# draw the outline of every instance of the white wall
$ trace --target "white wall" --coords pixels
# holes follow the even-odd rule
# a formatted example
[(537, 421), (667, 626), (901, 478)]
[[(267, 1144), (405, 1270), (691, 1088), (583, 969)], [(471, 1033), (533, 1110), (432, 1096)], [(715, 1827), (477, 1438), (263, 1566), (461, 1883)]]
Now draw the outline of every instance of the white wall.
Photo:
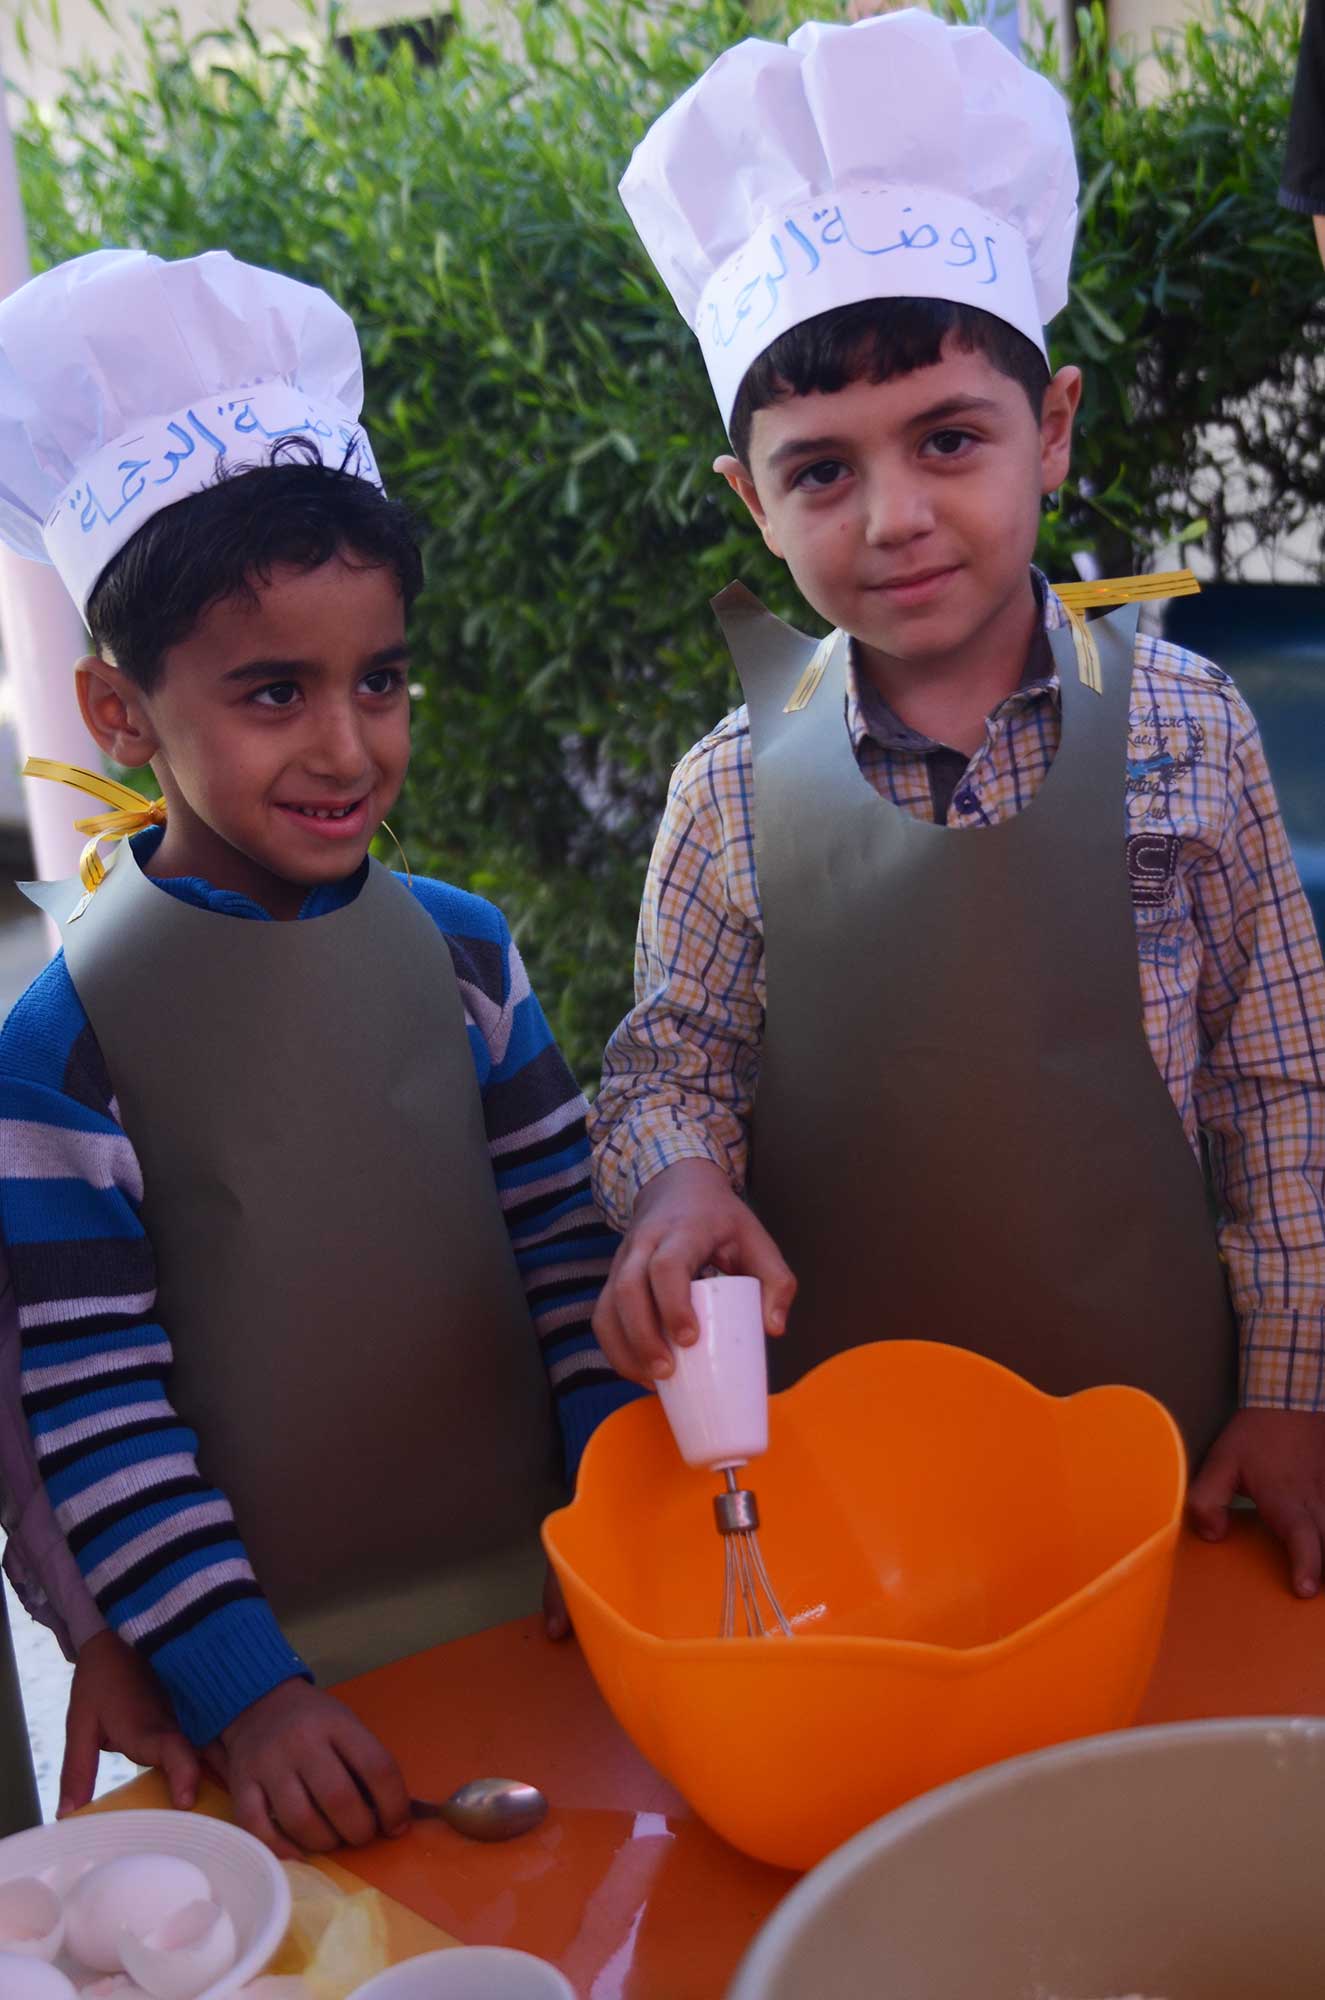
[(1111, 28), (1118, 40), (1129, 40), (1140, 46), (1147, 46), (1155, 29), (1181, 25), (1190, 15), (1198, 10), (1194, 0), (1108, 0), (1108, 10)]
[[(0, 0), (0, 63), (17, 89), (44, 102), (58, 92), (61, 70), (88, 61), (103, 69), (122, 59), (133, 69), (138, 38), (130, 16), (153, 12), (152, 0), (107, 0), (108, 24), (89, 0), (60, 0), (58, 33), (37, 11), (49, 9), (49, 0)], [(346, 0), (341, 13), (346, 29), (456, 11), (451, 0)], [(248, 15), (258, 34), (278, 38), (310, 36), (309, 10), (297, 0), (249, 0)], [(177, 10), (189, 33), (233, 25), (238, 0), (178, 0)], [(468, 23), (514, 18), (514, 9), (503, 0), (464, 0), (463, 15)], [(25, 10), (26, 33), (32, 53), (26, 57), (19, 47), (16, 24), (20, 7)]]

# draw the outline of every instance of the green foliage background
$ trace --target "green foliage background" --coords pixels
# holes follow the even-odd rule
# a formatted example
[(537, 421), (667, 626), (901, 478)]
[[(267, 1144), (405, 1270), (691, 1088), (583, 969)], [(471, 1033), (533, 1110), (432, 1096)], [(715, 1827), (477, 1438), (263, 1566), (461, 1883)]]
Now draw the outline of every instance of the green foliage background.
[[(630, 999), (631, 939), (643, 870), (671, 764), (737, 697), (706, 600), (738, 572), (785, 615), (813, 622), (709, 469), (723, 441), (697, 350), (639, 249), (614, 189), (644, 125), (753, 20), (739, 0), (553, 3), (499, 41), (460, 29), (432, 68), (369, 35), (334, 53), (335, 22), (310, 18), (307, 42), (270, 49), (245, 26), (189, 42), (169, 14), (146, 26), (147, 83), (73, 71), (62, 103), (19, 127), (20, 168), (38, 265), (114, 242), (181, 256), (216, 245), (325, 285), (354, 315), (366, 351), (367, 417), (390, 490), (412, 503), (422, 524), (429, 583), (414, 619), (419, 682), (415, 764), (398, 827), (412, 863), (493, 896), (508, 911), (565, 1052), (591, 1086), (604, 1038)], [(1290, 0), (1270, 0), (1257, 14), (1226, 6), (1162, 48), (1163, 98), (1145, 102), (1134, 66), (1110, 53), (1100, 10), (1083, 11), (1067, 84), (1081, 156), (1084, 216), (1071, 305), (1055, 326), (1056, 356), (1088, 371), (1076, 479), (1046, 527), (1046, 561), (1061, 572), (1073, 548), (1095, 546), (1108, 570), (1125, 569), (1172, 537), (1206, 538), (1226, 570), (1243, 544), (1291, 529), (1323, 499), (1320, 276), (1308, 225), (1275, 203), (1300, 17)], [(1223, 462), (1236, 449), (1253, 475), (1235, 504), (1219, 502)], [(759, 9), (758, 31), (783, 33), (786, 16)]]

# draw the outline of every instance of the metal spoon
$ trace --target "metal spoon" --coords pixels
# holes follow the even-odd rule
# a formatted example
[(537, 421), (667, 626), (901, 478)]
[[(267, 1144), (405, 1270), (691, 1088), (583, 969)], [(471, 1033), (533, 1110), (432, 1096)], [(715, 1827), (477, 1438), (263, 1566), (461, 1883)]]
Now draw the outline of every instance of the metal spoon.
[(545, 1818), (549, 1804), (541, 1791), (531, 1785), (507, 1779), (491, 1778), (468, 1782), (440, 1804), (411, 1799), (411, 1814), (416, 1819), (443, 1819), (456, 1831), (473, 1840), (495, 1842), (511, 1839), (534, 1829)]

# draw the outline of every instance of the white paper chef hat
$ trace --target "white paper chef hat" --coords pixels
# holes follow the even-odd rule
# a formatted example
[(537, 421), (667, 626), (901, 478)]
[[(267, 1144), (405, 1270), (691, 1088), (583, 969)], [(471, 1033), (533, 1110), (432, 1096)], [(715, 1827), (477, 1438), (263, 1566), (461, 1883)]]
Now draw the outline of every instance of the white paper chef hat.
[(358, 339), (350, 317), (321, 290), (215, 251), (172, 263), (140, 251), (101, 250), (38, 275), (0, 305), (0, 539), (21, 553), (54, 564), (81, 611), (107, 562), (154, 513), (205, 488), (227, 467), (264, 463), (278, 438), (301, 434), (317, 441), (323, 460), (381, 484), (371, 447), (358, 421), (364, 392)]
[(749, 366), (782, 332), (828, 309), (881, 297), (920, 296), (980, 307), (1006, 320), (1044, 350), (1043, 327), (1065, 303), (1076, 218), (1077, 171), (1066, 108), (1050, 81), (1027, 68), (983, 28), (952, 26), (916, 8), (847, 25), (808, 23), (782, 45), (749, 38), (729, 50), (655, 123), (637, 148), (619, 191), (641, 239), (700, 343), (725, 424)]

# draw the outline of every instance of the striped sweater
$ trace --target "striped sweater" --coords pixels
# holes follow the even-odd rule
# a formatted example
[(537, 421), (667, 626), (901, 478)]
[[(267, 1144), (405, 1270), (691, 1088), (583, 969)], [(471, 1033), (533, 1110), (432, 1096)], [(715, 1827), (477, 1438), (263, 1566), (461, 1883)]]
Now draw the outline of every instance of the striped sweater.
[[(104, 1619), (153, 1663), (193, 1741), (209, 1742), (250, 1703), (305, 1668), (286, 1642), (252, 1572), (226, 1498), (197, 1472), (197, 1435), (178, 1419), (167, 1397), (170, 1337), (155, 1316), (155, 1261), (140, 1218), (143, 1179), (132, 1144), (119, 1123), (112, 1080), (60, 954), (19, 1001), (0, 1033), (0, 1223), (21, 1336), (23, 1406), (38, 1465), (58, 1523)], [(613, 1376), (591, 1336), (590, 1314), (616, 1244), (589, 1195), (584, 1103), (553, 1040), (504, 919), (491, 904), (440, 882), (414, 879), (411, 890), (444, 935), (456, 968), (483, 1103), (494, 1176), (555, 1400), (572, 1480), (584, 1443), (601, 1419), (637, 1392)], [(267, 921), (258, 905), (197, 880), (173, 879), (157, 886), (200, 907)], [(363, 875), (311, 894), (300, 916), (312, 919), (357, 894)], [(155, 830), (134, 843), (144, 862), (161, 837)]]

